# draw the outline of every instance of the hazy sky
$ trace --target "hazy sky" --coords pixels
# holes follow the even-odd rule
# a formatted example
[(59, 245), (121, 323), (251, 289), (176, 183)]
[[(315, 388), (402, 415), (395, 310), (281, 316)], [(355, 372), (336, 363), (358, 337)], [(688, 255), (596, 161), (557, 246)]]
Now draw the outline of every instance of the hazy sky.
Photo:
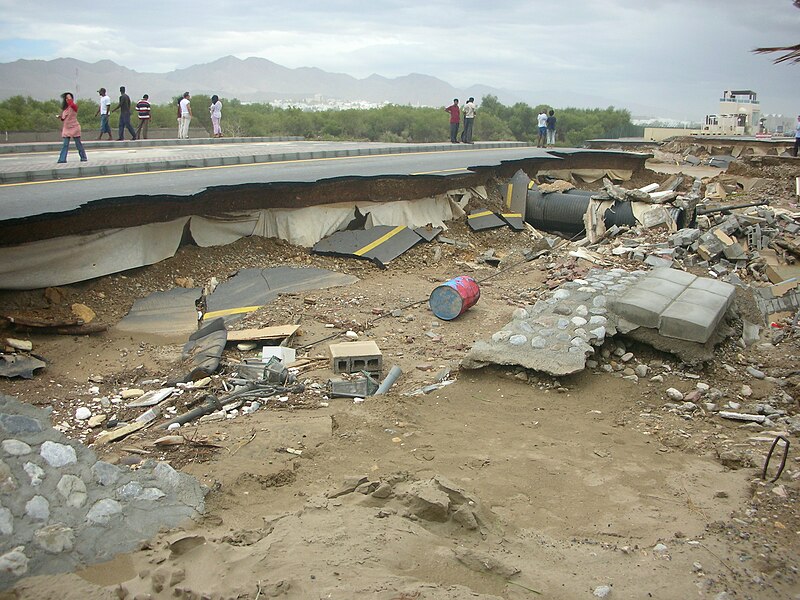
[(753, 55), (751, 48), (800, 43), (800, 11), (788, 0), (474, 0), (383, 0), (379, 1), (307, 0), (300, 2), (249, 0), (130, 3), (0, 0), (0, 62), (69, 57), (91, 62), (108, 59), (141, 72), (163, 72), (232, 55), (242, 58), (259, 56), (291, 68), (309, 66), (362, 78), (374, 73), (392, 78), (414, 72), (435, 76), (461, 88), (476, 84), (527, 91), (526, 100), (556, 105), (629, 107), (633, 112), (696, 119), (717, 111), (722, 90), (751, 89), (758, 92), (763, 113), (800, 114), (800, 65), (773, 65), (770, 55)]

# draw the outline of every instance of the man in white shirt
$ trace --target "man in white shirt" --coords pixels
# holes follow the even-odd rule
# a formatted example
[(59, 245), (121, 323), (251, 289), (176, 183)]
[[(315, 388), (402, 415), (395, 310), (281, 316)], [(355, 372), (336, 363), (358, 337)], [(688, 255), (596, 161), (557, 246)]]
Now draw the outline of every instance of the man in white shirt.
[(470, 97), (467, 102), (463, 105), (462, 110), (464, 117), (464, 130), (461, 136), (461, 141), (468, 144), (472, 144), (472, 142), (474, 119), (476, 110), (473, 97)]
[(545, 147), (546, 143), (547, 127), (547, 114), (546, 109), (542, 109), (541, 113), (537, 115), (538, 132), (537, 147)]
[(98, 110), (96, 111), (95, 116), (100, 115), (101, 122), (100, 125), (100, 133), (98, 140), (102, 139), (104, 133), (108, 133), (108, 139), (111, 141), (112, 137), (109, 118), (110, 118), (110, 111), (111, 99), (107, 94), (105, 88), (100, 88), (98, 91), (100, 98)]
[(180, 102), (180, 110), (181, 118), (180, 123), (179, 138), (184, 139), (188, 139), (189, 125), (192, 117), (192, 113), (190, 103), (190, 96), (189, 92), (185, 92)]

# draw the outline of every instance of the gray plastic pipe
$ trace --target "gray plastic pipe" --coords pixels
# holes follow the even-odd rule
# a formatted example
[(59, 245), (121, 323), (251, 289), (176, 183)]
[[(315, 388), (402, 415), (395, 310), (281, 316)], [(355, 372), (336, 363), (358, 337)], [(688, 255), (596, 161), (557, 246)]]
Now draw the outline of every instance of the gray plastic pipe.
[(386, 377), (380, 385), (376, 392), (372, 395), (381, 395), (386, 393), (391, 387), (399, 377), (402, 373), (402, 370), (395, 364), (390, 370)]

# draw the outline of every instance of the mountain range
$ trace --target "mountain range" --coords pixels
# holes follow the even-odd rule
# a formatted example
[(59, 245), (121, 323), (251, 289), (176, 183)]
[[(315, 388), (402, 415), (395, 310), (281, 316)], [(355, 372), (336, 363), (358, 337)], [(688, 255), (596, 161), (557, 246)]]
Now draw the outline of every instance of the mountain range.
[[(312, 67), (288, 68), (263, 58), (252, 57), (245, 59), (228, 56), (209, 63), (195, 65), (165, 73), (145, 73), (132, 70), (108, 60), (90, 63), (70, 58), (60, 58), (47, 61), (22, 59), (0, 64), (0, 100), (19, 95), (32, 97), (41, 100), (58, 97), (62, 91), (73, 90), (77, 98), (95, 98), (99, 87), (105, 87), (113, 99), (123, 84), (133, 98), (148, 92), (153, 103), (169, 102), (187, 90), (194, 94), (217, 94), (224, 98), (237, 98), (244, 102), (267, 102), (275, 100), (298, 101), (309, 98), (320, 97), (325, 100), (383, 102), (427, 106), (445, 106), (455, 97), (464, 99), (473, 95), (477, 100), (488, 94), (494, 95), (504, 104), (525, 102), (534, 107), (544, 100), (556, 107), (571, 106), (593, 108), (613, 105), (623, 108), (609, 99), (561, 90), (557, 92), (541, 90), (533, 91), (500, 89), (484, 85), (476, 85), (461, 90), (436, 77), (416, 73), (394, 78), (387, 78), (376, 74), (360, 79), (341, 73), (333, 73)], [(653, 107), (628, 107), (645, 114)]]

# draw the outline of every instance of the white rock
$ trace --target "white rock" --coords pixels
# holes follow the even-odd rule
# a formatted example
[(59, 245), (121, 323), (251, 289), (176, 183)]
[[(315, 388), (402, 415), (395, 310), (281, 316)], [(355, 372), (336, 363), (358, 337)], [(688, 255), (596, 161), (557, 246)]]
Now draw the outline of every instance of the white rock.
[(572, 324), (577, 327), (582, 327), (587, 324), (588, 321), (582, 317), (578, 316), (571, 318), (571, 320)]
[(357, 333), (351, 330), (349, 330), (345, 333), (345, 337), (349, 339), (354, 341), (359, 339), (359, 337)]
[(58, 523), (39, 529), (34, 535), (36, 543), (47, 552), (53, 554), (72, 551), (74, 544), (74, 533), (72, 529), (60, 523)]
[(29, 352), (33, 349), (32, 342), (28, 340), (23, 340), (12, 338), (6, 338), (6, 344), (12, 348), (17, 350)]
[(708, 384), (700, 382), (696, 383), (696, 388), (702, 392), (706, 392), (709, 391), (710, 387)]
[(121, 391), (119, 396), (123, 399), (129, 399), (138, 398), (144, 395), (144, 390), (136, 388), (130, 388)]
[(13, 516), (10, 510), (4, 507), (0, 507), (0, 535), (11, 535), (14, 529), (13, 526)]
[(120, 503), (111, 499), (102, 499), (95, 503), (89, 511), (86, 517), (89, 522), (94, 524), (103, 525), (107, 524), (112, 518), (114, 516), (122, 512), (122, 507)]
[(243, 352), (254, 350), (257, 346), (258, 345), (254, 342), (244, 342), (237, 344), (237, 349), (240, 351), (245, 351)]
[(48, 440), (42, 443), (40, 450), (40, 454), (47, 462), (52, 467), (58, 468), (76, 463), (77, 459), (76, 453), (73, 447), (68, 445), (56, 443)]
[(28, 558), (24, 555), (25, 546), (18, 546), (9, 552), (0, 556), (0, 573), (9, 573), (16, 577), (26, 574), (28, 569)]
[(27, 444), (19, 440), (13, 439), (6, 440), (3, 440), (2, 445), (3, 450), (8, 454), (14, 456), (22, 456), (31, 452), (31, 447)]
[(91, 410), (85, 407), (79, 407), (75, 413), (75, 419), (81, 421), (89, 419), (92, 415)]
[(45, 475), (45, 471), (40, 467), (34, 463), (28, 461), (23, 467), (25, 471), (30, 478), (31, 482), (31, 486), (35, 487), (40, 485)]
[(667, 397), (675, 401), (682, 401), (684, 397), (683, 393), (678, 390), (674, 388), (667, 388), (666, 393)]
[(595, 588), (593, 592), (593, 596), (600, 598), (611, 598), (612, 588), (608, 585), (603, 585)]

